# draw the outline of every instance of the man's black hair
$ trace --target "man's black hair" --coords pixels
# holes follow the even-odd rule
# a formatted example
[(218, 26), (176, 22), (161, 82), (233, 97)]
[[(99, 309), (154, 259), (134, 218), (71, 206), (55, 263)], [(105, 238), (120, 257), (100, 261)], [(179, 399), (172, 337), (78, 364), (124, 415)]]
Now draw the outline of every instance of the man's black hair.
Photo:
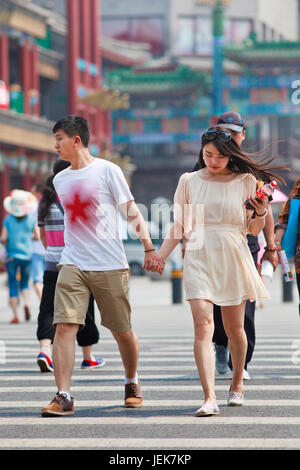
[(73, 115), (69, 115), (64, 117), (57, 121), (53, 128), (53, 134), (60, 130), (64, 131), (69, 137), (75, 137), (77, 134), (81, 139), (82, 143), (84, 147), (88, 147), (89, 143), (90, 135), (89, 125), (86, 119), (79, 116)]

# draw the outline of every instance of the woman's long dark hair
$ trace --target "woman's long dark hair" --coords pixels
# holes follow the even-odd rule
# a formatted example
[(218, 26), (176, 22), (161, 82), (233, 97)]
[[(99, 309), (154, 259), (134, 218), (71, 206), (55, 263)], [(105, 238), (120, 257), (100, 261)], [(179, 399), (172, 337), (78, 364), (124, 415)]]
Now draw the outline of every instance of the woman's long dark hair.
[[(289, 168), (282, 166), (269, 166), (277, 157), (265, 157), (266, 149), (256, 153), (250, 154), (243, 150), (236, 142), (233, 138), (227, 142), (224, 141), (220, 133), (221, 129), (217, 127), (210, 128), (216, 130), (216, 137), (212, 140), (207, 139), (205, 132), (202, 136), (201, 145), (199, 156), (199, 165), (200, 169), (206, 167), (203, 156), (203, 148), (209, 143), (213, 143), (214, 145), (221, 155), (226, 156), (230, 158), (227, 168), (233, 172), (242, 174), (245, 173), (251, 173), (257, 180), (261, 180), (265, 182), (269, 182), (273, 180), (286, 185), (286, 183), (283, 177), (276, 172), (279, 171), (289, 171)], [(258, 157), (261, 160), (257, 161)]]
[(38, 214), (38, 220), (42, 222), (49, 213), (49, 209), (51, 205), (56, 199), (56, 192), (53, 184), (53, 180), (56, 174), (70, 166), (72, 164), (69, 162), (64, 160), (58, 159), (55, 163), (53, 167), (53, 173), (47, 180), (43, 191), (41, 200), (39, 205)]

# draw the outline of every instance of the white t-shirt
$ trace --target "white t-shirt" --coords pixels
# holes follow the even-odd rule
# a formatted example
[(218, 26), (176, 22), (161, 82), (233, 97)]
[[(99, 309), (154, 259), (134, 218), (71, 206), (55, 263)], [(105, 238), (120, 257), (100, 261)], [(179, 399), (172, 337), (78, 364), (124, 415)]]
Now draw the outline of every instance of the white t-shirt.
[(128, 268), (128, 265), (119, 232), (118, 221), (118, 205), (134, 200), (121, 169), (113, 163), (105, 160), (96, 158), (93, 162), (82, 169), (74, 170), (67, 168), (56, 175), (53, 181), (55, 188), (65, 212), (65, 246), (62, 253), (60, 264), (72, 264), (82, 270), (91, 271), (103, 271)]

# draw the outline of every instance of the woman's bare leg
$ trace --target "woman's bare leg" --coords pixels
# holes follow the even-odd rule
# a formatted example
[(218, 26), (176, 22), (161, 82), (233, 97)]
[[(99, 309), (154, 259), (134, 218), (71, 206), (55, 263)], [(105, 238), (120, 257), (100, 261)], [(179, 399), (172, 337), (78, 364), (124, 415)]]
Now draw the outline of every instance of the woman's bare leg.
[(245, 305), (245, 301), (242, 304), (235, 306), (222, 307), (222, 319), (225, 331), (228, 337), (228, 344), (233, 367), (233, 375), (232, 379), (231, 390), (235, 392), (242, 393), (243, 391), (243, 373), (247, 349), (247, 339), (244, 327)]
[(213, 305), (210, 301), (195, 299), (190, 301), (189, 300), (194, 322), (194, 355), (200, 379), (204, 394), (205, 401), (209, 401), (216, 402), (215, 387), (215, 355), (213, 349), (212, 341), (214, 329), (213, 314)]

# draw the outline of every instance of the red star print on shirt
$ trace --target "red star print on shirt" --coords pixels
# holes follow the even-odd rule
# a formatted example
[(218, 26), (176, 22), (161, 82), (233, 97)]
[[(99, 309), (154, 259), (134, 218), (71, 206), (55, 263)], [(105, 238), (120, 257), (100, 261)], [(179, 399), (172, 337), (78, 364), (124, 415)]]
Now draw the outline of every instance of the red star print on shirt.
[(74, 192), (74, 197), (73, 202), (66, 204), (66, 208), (70, 214), (71, 216), (71, 222), (73, 223), (77, 221), (77, 219), (81, 219), (85, 221), (87, 221), (89, 218), (87, 214), (87, 208), (91, 205), (91, 201), (87, 200), (83, 201), (80, 198), (80, 194), (76, 192), (75, 194)]

